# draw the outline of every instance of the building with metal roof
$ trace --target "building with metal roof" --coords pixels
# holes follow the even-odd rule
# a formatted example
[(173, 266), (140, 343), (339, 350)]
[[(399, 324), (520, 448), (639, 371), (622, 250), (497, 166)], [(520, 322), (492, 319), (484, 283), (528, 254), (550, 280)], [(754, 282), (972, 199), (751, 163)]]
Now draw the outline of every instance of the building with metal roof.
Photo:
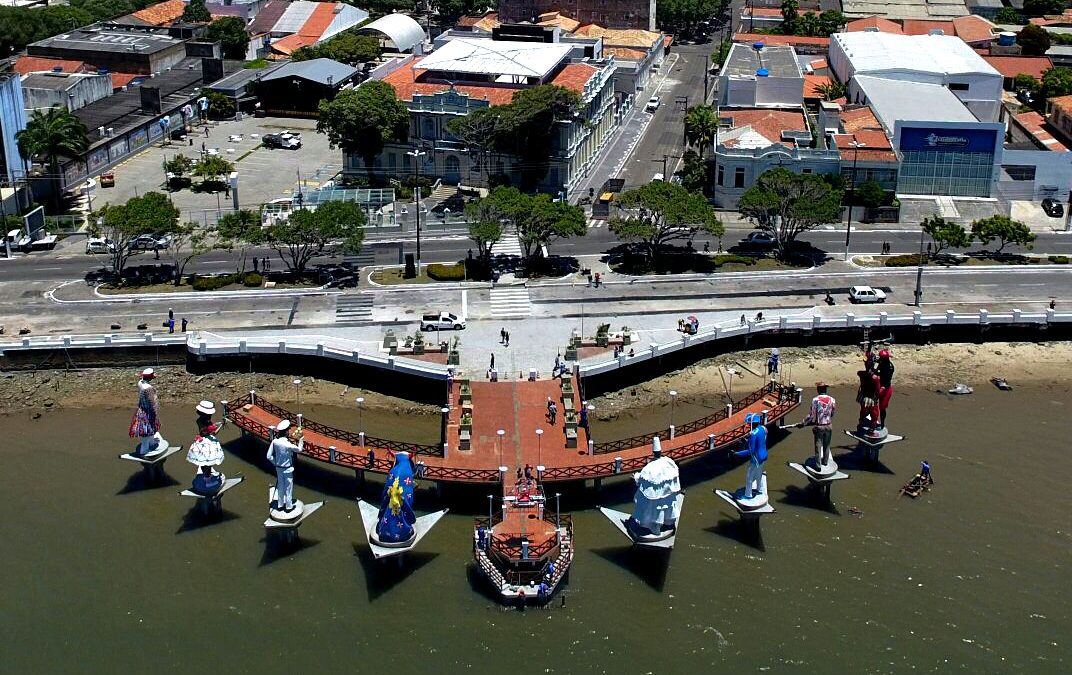
[(760, 41), (751, 45), (737, 43), (733, 44), (719, 75), (719, 87), (720, 105), (732, 107), (803, 107), (804, 77), (795, 52), (791, 46), (767, 46)]
[(89, 104), (107, 97), (113, 94), (112, 80), (109, 74), (85, 73), (69, 73), (48, 71), (32, 73), (23, 77), (22, 84), (25, 105), (28, 110), (40, 109), (44, 110), (56, 106), (72, 112)]
[(385, 49), (391, 48), (396, 52), (410, 52), (418, 54), (424, 53), (422, 48), (425, 38), (424, 29), (410, 16), (400, 13), (386, 15), (361, 27), (360, 32), (382, 35), (381, 44)]
[(185, 39), (171, 35), (167, 29), (102, 24), (98, 24), (56, 35), (28, 45), (26, 54), (33, 56), (82, 61), (93, 66), (121, 72), (145, 74), (161, 72), (175, 65), (186, 57)]
[(572, 48), (565, 44), (555, 44), (458, 38), (450, 41), (421, 60), (413, 69), (429, 72), (441, 73), (448, 79), (461, 79), (512, 84), (539, 84), (547, 81), (569, 54)]
[(264, 110), (269, 114), (289, 116), (315, 116), (321, 101), (330, 100), (341, 90), (352, 86), (361, 74), (357, 68), (326, 58), (320, 58), (297, 62), (289, 62), (261, 76), (256, 83), (256, 93)]

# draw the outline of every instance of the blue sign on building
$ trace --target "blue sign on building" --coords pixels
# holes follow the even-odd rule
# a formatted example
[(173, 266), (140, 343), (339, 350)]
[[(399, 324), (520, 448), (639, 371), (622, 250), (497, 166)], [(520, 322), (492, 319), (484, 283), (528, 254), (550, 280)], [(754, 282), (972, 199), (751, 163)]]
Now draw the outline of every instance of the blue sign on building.
[(983, 152), (993, 154), (997, 139), (995, 129), (979, 129), (912, 127), (901, 127), (900, 132), (900, 148), (902, 152), (928, 151), (947, 152)]

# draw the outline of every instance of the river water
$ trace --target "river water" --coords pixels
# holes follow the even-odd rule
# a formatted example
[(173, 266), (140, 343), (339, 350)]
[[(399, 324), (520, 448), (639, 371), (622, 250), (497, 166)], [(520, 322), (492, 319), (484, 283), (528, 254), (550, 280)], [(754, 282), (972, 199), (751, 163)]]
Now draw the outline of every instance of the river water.
[[(629, 485), (605, 486), (602, 497), (575, 488), (564, 495), (562, 509), (574, 512), (578, 551), (565, 603), (526, 612), (500, 609), (469, 575), (471, 516), (483, 510), (483, 494), (446, 493), (454, 508), (401, 569), (370, 562), (356, 507), (352, 474), (300, 465), (296, 495), (328, 504), (302, 527), (304, 548), (279, 557), (263, 541), (267, 484), (260, 448), (230, 453), (223, 469), (248, 479), (224, 498), (225, 520), (205, 527), (187, 516), (191, 503), (177, 494), (183, 485), (144, 490), (116, 454), (126, 449), (127, 410), (54, 411), (35, 421), (17, 414), (4, 418), (5, 515), (0, 521), (2, 540), (0, 671), (13, 673), (90, 672), (692, 673), (707, 672), (881, 673), (886, 672), (1060, 673), (1072, 670), (1069, 563), (1072, 558), (1072, 498), (1067, 487), (1070, 389), (1058, 386), (1020, 387), (1005, 394), (984, 386), (973, 396), (958, 398), (923, 390), (899, 390), (891, 408), (890, 428), (909, 437), (881, 453), (887, 473), (849, 468), (854, 478), (834, 486), (835, 512), (813, 507), (799, 489), (806, 481), (783, 465), (810, 453), (811, 432), (796, 431), (774, 444), (767, 468), (775, 514), (764, 517), (761, 543), (741, 537), (728, 507), (711, 492), (714, 487), (735, 488), (743, 479), (743, 466), (691, 465), (677, 547), (667, 560), (636, 554), (591, 505), (626, 505), (632, 493)], [(924, 458), (930, 460), (937, 486), (916, 501), (897, 494)], [(185, 410), (165, 410), (172, 442), (188, 443), (192, 420)], [(186, 484), (193, 469), (178, 455), (167, 464), (172, 477)], [(842, 389), (840, 422), (848, 426), (852, 393)], [(433, 509), (434, 492), (421, 491), (417, 506)]]

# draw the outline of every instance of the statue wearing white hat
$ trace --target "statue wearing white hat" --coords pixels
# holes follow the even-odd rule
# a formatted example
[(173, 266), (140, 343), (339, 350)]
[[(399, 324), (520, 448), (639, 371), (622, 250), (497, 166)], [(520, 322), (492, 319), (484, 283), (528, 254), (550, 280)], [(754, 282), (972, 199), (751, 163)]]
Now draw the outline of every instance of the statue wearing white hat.
[(138, 383), (138, 403), (129, 428), (129, 434), (131, 438), (139, 438), (140, 442), (134, 454), (144, 456), (159, 450), (166, 450), (167, 446), (158, 433), (160, 429), (159, 414), (159, 402), (156, 390), (152, 383), (155, 377), (155, 371), (151, 368), (146, 368), (140, 374), (140, 379)]
[(268, 447), (267, 458), (275, 466), (277, 479), (276, 488), (276, 499), (271, 506), (274, 518), (275, 511), (290, 514), (295, 511), (295, 504), (293, 496), (293, 478), (295, 454), (302, 452), (304, 443), (300, 428), (292, 428), (290, 421), (285, 419), (276, 426), (277, 436)]
[(192, 491), (200, 495), (213, 496), (223, 487), (226, 476), (214, 468), (224, 461), (224, 452), (221, 444), (218, 439), (217, 434), (222, 425), (210, 423), (201, 429), (199, 434), (191, 444), (188, 451), (187, 460), (199, 468), (193, 480)]
[(209, 400), (201, 400), (195, 408), (197, 414), (197, 418), (196, 422), (199, 433), (213, 423), (212, 417), (217, 412), (214, 403)]

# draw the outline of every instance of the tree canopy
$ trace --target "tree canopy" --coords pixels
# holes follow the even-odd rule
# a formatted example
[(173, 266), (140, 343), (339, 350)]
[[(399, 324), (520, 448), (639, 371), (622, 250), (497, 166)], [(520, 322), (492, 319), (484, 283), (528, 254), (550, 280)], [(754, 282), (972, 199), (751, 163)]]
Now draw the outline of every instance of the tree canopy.
[(799, 235), (821, 224), (835, 222), (840, 218), (842, 192), (815, 174), (797, 174), (783, 168), (776, 168), (763, 173), (752, 187), (744, 192), (738, 202), (738, 209), (743, 216), (749, 218), (759, 230), (770, 234), (775, 240), (779, 257), (784, 257), (788, 252), (790, 246)]
[(234, 165), (229, 161), (218, 155), (207, 155), (195, 164), (193, 174), (201, 178), (206, 182), (212, 182), (217, 181), (234, 171)]
[(1065, 0), (1024, 0), (1023, 7), (1023, 11), (1026, 16), (1033, 17), (1048, 15), (1061, 15), (1066, 5)]
[[(556, 239), (587, 235), (587, 223), (582, 209), (564, 202), (555, 201), (547, 194), (529, 195), (513, 187), (500, 186), (494, 189), (483, 199), (466, 207), (467, 216), (479, 223), (497, 223), (500, 227), (511, 226), (516, 232), (525, 258), (530, 259), (537, 255), (543, 247)], [(480, 229), (484, 239), (490, 241), (494, 229), (486, 226)]]
[(985, 246), (995, 239), (1000, 243), (995, 253), (999, 255), (1007, 244), (1014, 244), (1030, 248), (1037, 237), (1024, 223), (1003, 215), (995, 215), (990, 217), (973, 221), (971, 225), (971, 235), (978, 240)]
[(136, 237), (142, 234), (170, 235), (176, 232), (180, 211), (171, 202), (166, 195), (152, 191), (128, 200), (125, 204), (117, 205), (106, 204), (90, 217), (92, 234), (110, 239), (115, 247), (112, 253), (112, 264), (114, 272), (120, 276), (128, 260), (136, 252), (131, 250), (130, 243)]
[(1057, 96), (1072, 94), (1072, 69), (1061, 67), (1054, 67), (1044, 71), (1041, 82), (1040, 95), (1043, 99), (1047, 99)]
[(66, 5), (11, 7), (0, 7), (0, 57), (5, 57), (22, 50), (27, 44), (99, 21), (104, 21), (139, 10), (156, 3), (159, 0), (72, 0)]
[(392, 86), (382, 81), (369, 81), (356, 88), (342, 91), (332, 101), (322, 101), (319, 105), (318, 133), (326, 134), (332, 148), (339, 147), (345, 152), (356, 154), (362, 158), (370, 175), (375, 158), (383, 151), (385, 142), (390, 140), (405, 141), (409, 131), (409, 111), (397, 97)]
[(971, 244), (972, 236), (960, 224), (937, 215), (934, 215), (923, 220), (921, 224), (922, 230), (931, 237), (934, 246), (932, 254), (936, 256), (948, 248), (965, 248)]
[(293, 61), (302, 61), (317, 58), (327, 58), (351, 65), (363, 64), (377, 59), (382, 53), (382, 49), (378, 40), (372, 36), (358, 34), (352, 31), (347, 31), (318, 44), (299, 48), (291, 56)]
[(26, 162), (38, 161), (47, 167), (47, 180), (54, 183), (55, 187), (52, 191), (52, 207), (57, 206), (59, 201), (60, 165), (60, 157), (77, 157), (89, 147), (86, 127), (76, 116), (64, 109), (54, 106), (45, 111), (36, 110), (32, 113), (25, 129), (18, 131), (15, 136), (19, 153)]
[(713, 17), (722, 5), (721, 0), (661, 0), (656, 4), (658, 26), (673, 32), (694, 32), (699, 23)]
[(224, 57), (231, 59), (245, 59), (250, 40), (245, 23), (241, 18), (228, 16), (217, 19), (210, 24), (206, 31), (206, 37), (211, 40), (220, 40)]
[(339, 245), (348, 253), (355, 253), (360, 250), (364, 235), (365, 216), (360, 206), (354, 202), (330, 201), (319, 205), (316, 210), (301, 209), (291, 212), (288, 219), (272, 225), (265, 232), (265, 242), (275, 250), (288, 269), (299, 276), (303, 275), (310, 261), (316, 256)]
[(1028, 24), (1017, 33), (1016, 41), (1020, 45), (1023, 56), (1037, 56), (1044, 55), (1051, 45), (1052, 41), (1047, 31), (1042, 27), (1032, 24)]
[(1003, 7), (995, 14), (994, 22), (998, 24), (1002, 24), (1023, 25), (1025, 22), (1023, 15), (1013, 7)]
[(243, 209), (223, 215), (217, 223), (216, 232), (218, 239), (218, 247), (234, 253), (236, 264), (236, 270), (240, 275), (246, 271), (246, 265), (250, 249), (254, 246), (263, 243), (265, 236), (258, 214), (252, 211)]
[(181, 16), (181, 21), (187, 23), (207, 23), (213, 20), (206, 6), (205, 0), (189, 0), (189, 1)]
[(718, 126), (718, 116), (713, 107), (709, 105), (699, 105), (689, 109), (684, 118), (684, 130), (686, 139), (691, 146), (697, 147), (700, 158), (702, 159), (706, 150), (713, 142), (717, 134)]
[(619, 239), (638, 241), (650, 259), (654, 259), (667, 244), (676, 241), (691, 241), (699, 231), (720, 237), (724, 232), (724, 228), (710, 204), (702, 195), (690, 192), (683, 187), (666, 181), (654, 181), (643, 186), (623, 193), (618, 203), (624, 214), (611, 218), (609, 228)]

